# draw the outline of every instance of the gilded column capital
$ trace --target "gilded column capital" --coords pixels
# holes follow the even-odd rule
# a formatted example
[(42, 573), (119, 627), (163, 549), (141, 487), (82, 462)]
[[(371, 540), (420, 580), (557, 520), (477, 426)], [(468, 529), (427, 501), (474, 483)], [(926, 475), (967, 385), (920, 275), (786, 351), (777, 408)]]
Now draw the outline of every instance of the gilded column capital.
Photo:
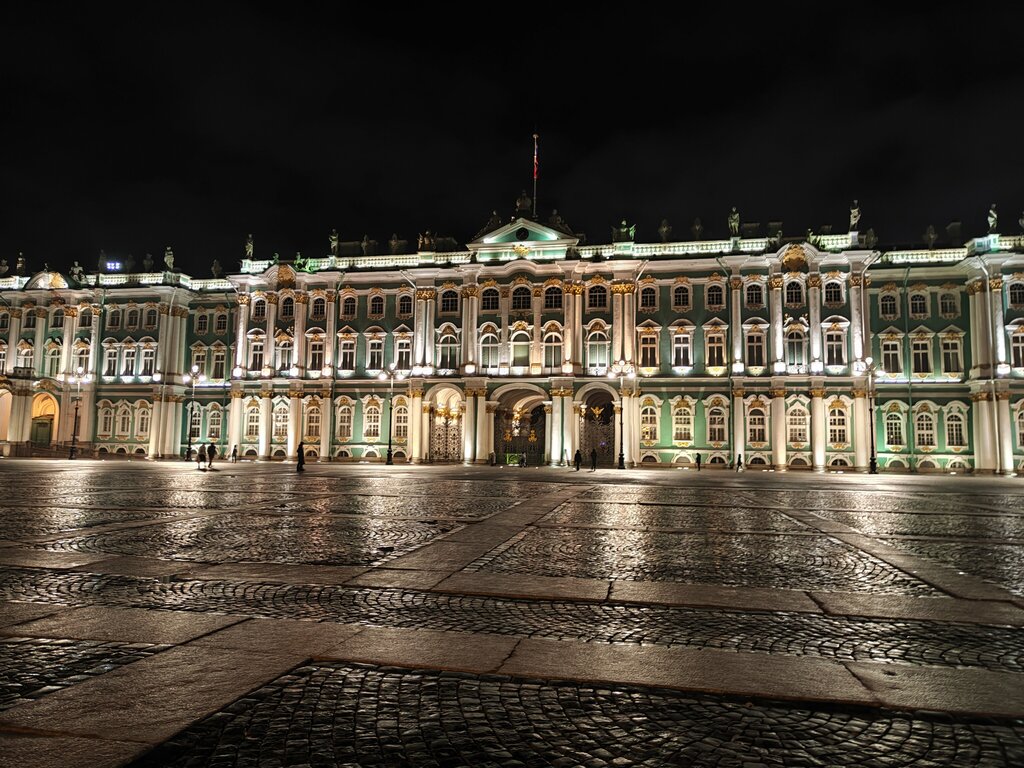
[(265, 294), (265, 298), (268, 304), (274, 305), (278, 305), (278, 294), (273, 292), (269, 292)]
[(730, 279), (729, 283), (732, 290), (737, 291), (741, 289), (743, 285), (743, 280), (738, 277), (734, 277)]
[(551, 414), (552, 412), (552, 406), (548, 405), (544, 405), (544, 413), (547, 414)]
[(73, 318), (77, 317), (78, 313), (78, 309), (75, 307), (68, 307), (64, 310), (67, 317)]
[(768, 283), (769, 287), (773, 290), (782, 290), (784, 283), (784, 279), (780, 276), (773, 276), (768, 279)]
[(565, 292), (569, 293), (575, 296), (579, 296), (583, 294), (585, 287), (582, 283), (577, 282), (566, 285)]
[(1001, 391), (997, 392), (995, 396), (997, 401), (1006, 401), (1010, 400), (1011, 394), (1009, 391)]
[(248, 306), (250, 303), (250, 298), (249, 294), (237, 294), (237, 303), (241, 306)]
[(807, 284), (809, 288), (814, 289), (820, 289), (822, 284), (822, 279), (820, 274), (813, 274), (808, 276), (807, 280)]
[(735, 387), (732, 392), (732, 396), (735, 398), (737, 397), (741, 398), (746, 394), (744, 389), (740, 387)]
[(987, 402), (991, 400), (991, 394), (988, 392), (978, 392), (970, 395), (972, 402)]
[(851, 274), (849, 278), (850, 285), (856, 287), (860, 287), (863, 281), (861, 276), (856, 274)]
[(46, 308), (41, 307), (37, 307), (33, 310), (36, 317), (42, 318), (47, 316), (48, 312)]
[(260, 397), (268, 399), (273, 396), (273, 389), (268, 387), (260, 389)]
[(786, 394), (786, 390), (783, 388), (776, 388), (774, 389), (770, 389), (768, 394), (772, 398), (784, 398)]
[(433, 406), (429, 404), (424, 404), (422, 407), (422, 411), (424, 415), (430, 415), (433, 410)]
[(470, 285), (462, 288), (461, 293), (462, 298), (469, 298), (477, 296), (478, 292), (478, 287), (475, 285)]
[(12, 307), (10, 310), (10, 314), (12, 318), (21, 319), (23, 312), (20, 307)]
[(299, 389), (290, 388), (287, 393), (289, 398), (301, 398), (303, 395), (303, 390)]
[(422, 389), (410, 389), (408, 393), (410, 397), (414, 398), (422, 398), (424, 393)]
[(334, 290), (327, 290), (325, 297), (328, 302), (334, 302), (337, 298), (338, 293)]
[(231, 390), (230, 395), (231, 399), (241, 399), (245, 397), (245, 392), (241, 390)]
[(866, 397), (867, 393), (865, 389), (853, 389), (852, 392), (853, 397), (858, 399), (862, 399)]
[(810, 394), (812, 398), (823, 398), (826, 394), (826, 390), (823, 388), (810, 388)]
[(170, 306), (166, 303), (160, 303), (157, 308), (159, 314), (165, 316), (169, 314)]
[(435, 289), (418, 289), (416, 292), (416, 299), (419, 300), (426, 300), (424, 301), (434, 300), (436, 293)]
[(989, 282), (990, 289), (994, 292), (1002, 291), (1003, 285), (1003, 279), (999, 276), (995, 276), (990, 279)]
[(306, 305), (308, 302), (309, 297), (308, 294), (303, 293), (299, 293), (294, 296), (294, 300), (296, 304)]

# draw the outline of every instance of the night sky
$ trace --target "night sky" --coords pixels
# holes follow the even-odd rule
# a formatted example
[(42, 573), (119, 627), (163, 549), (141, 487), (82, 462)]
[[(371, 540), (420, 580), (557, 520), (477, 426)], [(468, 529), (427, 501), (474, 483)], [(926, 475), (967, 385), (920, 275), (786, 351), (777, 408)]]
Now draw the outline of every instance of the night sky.
[(209, 3), (200, 12), (164, 3), (163, 16), (100, 16), (92, 3), (64, 13), (49, 5), (8, 11), (0, 29), (0, 154), (0, 255), (11, 265), (23, 250), (31, 268), (66, 268), (75, 258), (92, 270), (101, 248), (110, 256), (160, 254), (171, 244), (181, 267), (205, 275), (213, 258), (234, 270), (247, 233), (254, 233), (257, 257), (325, 254), (332, 227), (346, 240), (408, 238), (428, 229), (467, 243), (495, 209), (507, 218), (520, 191), (532, 184), (532, 133), (540, 132), (539, 218), (544, 222), (554, 207), (592, 243), (609, 242), (611, 225), (624, 217), (637, 225), (637, 240), (656, 241), (658, 223), (668, 217), (676, 239), (689, 239), (693, 218), (702, 217), (705, 238), (725, 236), (728, 208), (736, 204), (745, 222), (782, 220), (788, 236), (828, 223), (845, 232), (851, 199), (860, 199), (863, 229), (874, 228), (882, 244), (919, 244), (925, 227), (962, 219), (966, 235), (982, 234), (989, 202), (998, 202), (1002, 233), (1016, 233), (1024, 201), (1024, 69), (1020, 26), (973, 3), (974, 10), (931, 4), (925, 14), (882, 13), (850, 4), (839, 18), (822, 3), (789, 14), (774, 6), (746, 16), (727, 3), (715, 12), (630, 10), (590, 17), (521, 4), (481, 5), (473, 15), (454, 17), (400, 12), (390, 4), (379, 17), (351, 15), (351, 3), (323, 13), (292, 6)]

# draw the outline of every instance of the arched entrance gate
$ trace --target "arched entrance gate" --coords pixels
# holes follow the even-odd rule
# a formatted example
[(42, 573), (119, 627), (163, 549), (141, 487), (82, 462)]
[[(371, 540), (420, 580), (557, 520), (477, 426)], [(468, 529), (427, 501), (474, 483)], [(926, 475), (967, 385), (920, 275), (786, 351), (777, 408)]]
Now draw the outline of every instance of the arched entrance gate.
[(615, 443), (615, 410), (612, 395), (604, 389), (596, 389), (587, 394), (583, 401), (582, 409), (578, 416), (580, 420), (580, 448), (585, 466), (589, 464), (592, 450), (596, 450), (598, 455), (598, 466), (610, 467), (616, 463), (618, 447)]
[(544, 403), (547, 398), (542, 390), (530, 391), (517, 388), (495, 392), (497, 404), (494, 414), (494, 442), (493, 449), (496, 462), (502, 464), (517, 464), (524, 459), (527, 466), (540, 466), (545, 463), (547, 442), (546, 438), (547, 416)]

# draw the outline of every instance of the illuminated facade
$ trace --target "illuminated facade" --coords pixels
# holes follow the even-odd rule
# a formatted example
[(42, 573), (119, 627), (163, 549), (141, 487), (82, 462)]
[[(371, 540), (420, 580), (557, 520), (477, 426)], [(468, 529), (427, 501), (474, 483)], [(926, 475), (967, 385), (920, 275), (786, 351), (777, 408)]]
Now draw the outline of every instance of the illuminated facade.
[(195, 279), (176, 271), (68, 276), (52, 271), (0, 279), (0, 443), (7, 455), (66, 455), (74, 437), (83, 455), (134, 454), (155, 458), (181, 458), (188, 440), (256, 459), (294, 458), (300, 440), (310, 458), (383, 461), (390, 435), (396, 461), (488, 463), (526, 458), (529, 464), (557, 464), (594, 450), (607, 467), (622, 449), (626, 465), (684, 465), (727, 466), (741, 458), (747, 467), (868, 470), (874, 449), (879, 469), (1009, 472), (1024, 466), (1024, 238), (991, 234), (956, 248), (909, 251), (870, 248), (863, 234), (820, 235), (799, 241), (740, 236), (714, 241), (584, 245), (564, 228), (521, 217), (493, 228), (463, 249), (439, 249), (430, 237), (406, 254), (394, 238), (379, 256), (366, 240), (350, 254), (333, 239), (332, 254), (295, 263), (243, 259), (240, 272), (216, 279)]

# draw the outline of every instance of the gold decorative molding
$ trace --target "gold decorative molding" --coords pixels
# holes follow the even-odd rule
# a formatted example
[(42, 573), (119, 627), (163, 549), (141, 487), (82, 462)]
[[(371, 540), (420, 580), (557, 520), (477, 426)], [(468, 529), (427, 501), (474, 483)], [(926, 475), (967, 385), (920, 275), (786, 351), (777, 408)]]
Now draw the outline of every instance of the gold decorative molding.
[(812, 398), (823, 398), (826, 394), (826, 390), (823, 388), (813, 388), (808, 391)]
[(573, 283), (566, 286), (566, 292), (567, 292), (575, 296), (579, 296), (583, 294), (585, 287), (582, 283)]
[(989, 284), (991, 291), (996, 292), (1001, 291), (1003, 287), (1003, 279), (999, 276), (990, 278)]
[(734, 277), (730, 279), (730, 287), (735, 291), (739, 291), (743, 286), (743, 282), (742, 278)]
[(309, 298), (307, 294), (302, 293), (298, 293), (294, 295), (294, 300), (296, 304), (305, 305), (308, 303)]
[(768, 391), (769, 396), (772, 398), (784, 398), (786, 395), (786, 390), (783, 388), (773, 388)]
[(785, 280), (780, 276), (773, 276), (768, 279), (768, 285), (771, 290), (782, 290)]
[(863, 281), (861, 276), (856, 274), (851, 274), (849, 280), (851, 286), (856, 287), (860, 287)]
[(854, 398), (861, 399), (865, 398), (867, 395), (866, 389), (852, 389), (852, 395)]
[(417, 289), (416, 294), (416, 299), (429, 301), (430, 300), (434, 300), (437, 292), (433, 289)]
[(808, 276), (807, 281), (808, 288), (813, 289), (820, 289), (822, 284), (822, 277), (818, 274), (813, 274)]
[(470, 298), (478, 296), (478, 287), (474, 285), (469, 286), (462, 287), (461, 294), (462, 298)]

